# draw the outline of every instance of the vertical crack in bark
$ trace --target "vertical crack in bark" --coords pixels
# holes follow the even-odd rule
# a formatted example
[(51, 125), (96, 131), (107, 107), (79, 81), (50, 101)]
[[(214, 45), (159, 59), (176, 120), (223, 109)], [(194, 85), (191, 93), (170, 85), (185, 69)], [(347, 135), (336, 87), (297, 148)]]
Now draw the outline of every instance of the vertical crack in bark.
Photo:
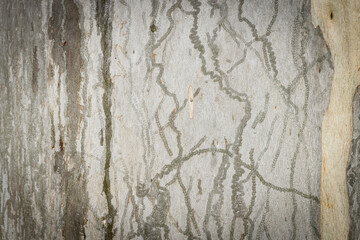
[(38, 77), (39, 67), (37, 55), (37, 47), (36, 45), (33, 49), (33, 66), (32, 83), (32, 88), (34, 93), (36, 94), (38, 89)]
[(360, 212), (360, 136), (359, 132), (360, 128), (360, 94), (360, 89), (358, 86), (354, 99), (354, 105), (353, 109), (354, 113), (354, 124), (353, 131), (354, 135), (352, 140), (352, 144), (351, 148), (349, 161), (347, 169), (347, 181), (349, 197), (350, 211), (350, 217), (351, 221), (350, 224), (349, 239), (360, 239), (360, 218), (359, 220)]
[(111, 0), (102, 0), (97, 2), (96, 11), (98, 26), (101, 32), (101, 46), (103, 54), (102, 72), (103, 82), (104, 91), (102, 101), (103, 99), (103, 106), (105, 117), (105, 163), (104, 170), (105, 172), (103, 184), (103, 190), (105, 194), (107, 203), (108, 213), (106, 217), (106, 226), (105, 239), (113, 239), (114, 233), (113, 229), (114, 223), (114, 218), (116, 214), (116, 211), (111, 201), (112, 198), (110, 184), (110, 164), (112, 155), (111, 151), (112, 129), (112, 122), (111, 105), (112, 107), (111, 97), (112, 85), (110, 73), (111, 54), (112, 46), (111, 39), (112, 27), (110, 14), (111, 4)]

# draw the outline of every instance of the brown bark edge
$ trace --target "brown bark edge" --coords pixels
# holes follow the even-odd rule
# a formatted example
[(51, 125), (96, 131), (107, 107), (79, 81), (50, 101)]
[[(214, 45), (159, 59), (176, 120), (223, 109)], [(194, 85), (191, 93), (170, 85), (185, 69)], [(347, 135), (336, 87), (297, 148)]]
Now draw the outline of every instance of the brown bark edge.
[(332, 81), (329, 105), (324, 117), (322, 127), (322, 162), (321, 175), (320, 198), (321, 209), (320, 212), (320, 225), (321, 239), (347, 239), (350, 225), (349, 206), (349, 202), (347, 188), (346, 171), (353, 132), (353, 98), (357, 87), (360, 83), (360, 24), (360, 1), (356, 0), (312, 0), (312, 21), (315, 27), (320, 26), (327, 44), (331, 53), (334, 65), (334, 75)]

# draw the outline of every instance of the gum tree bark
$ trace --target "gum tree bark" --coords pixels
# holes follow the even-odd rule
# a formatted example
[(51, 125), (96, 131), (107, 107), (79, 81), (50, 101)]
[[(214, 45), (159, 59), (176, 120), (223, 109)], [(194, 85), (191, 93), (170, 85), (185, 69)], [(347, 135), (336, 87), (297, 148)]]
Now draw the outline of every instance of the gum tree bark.
[(349, 197), (350, 213), (349, 239), (359, 239), (360, 235), (360, 220), (358, 216), (360, 215), (360, 200), (359, 196), (360, 188), (360, 169), (359, 165), (360, 161), (360, 141), (360, 111), (360, 92), (358, 87), (355, 97), (354, 95), (354, 123), (353, 136), (349, 162), (347, 170), (348, 192)]
[[(360, 84), (360, 50), (360, 29), (359, 25), (360, 3), (357, 1), (349, 1), (343, 2), (327, 0), (323, 1), (316, 0), (312, 2), (313, 12), (313, 23), (321, 27), (333, 57), (334, 65), (334, 74), (332, 82), (330, 100), (328, 109), (324, 117), (322, 128), (322, 163), (321, 186), (321, 233), (323, 239), (347, 239), (349, 234), (350, 219), (349, 210), (349, 203), (346, 173), (353, 130), (353, 99), (357, 88)], [(353, 204), (353, 217), (354, 230), (358, 224), (359, 215), (355, 214), (357, 206)], [(350, 202), (354, 203), (354, 191), (352, 191)], [(349, 187), (352, 188), (354, 178), (349, 183)], [(354, 232), (349, 237), (354, 237)]]
[(311, 5), (309, 0), (289, 1), (223, 1), (173, 0), (169, 1), (83, 0), (16, 0), (10, 1), (0, 0), (0, 44), (2, 51), (0, 58), (0, 150), (1, 156), (0, 173), (0, 235), (2, 239), (311, 239), (319, 239), (321, 148), (321, 124), (328, 105), (333, 67), (331, 57), (320, 30), (313, 27), (310, 14)]

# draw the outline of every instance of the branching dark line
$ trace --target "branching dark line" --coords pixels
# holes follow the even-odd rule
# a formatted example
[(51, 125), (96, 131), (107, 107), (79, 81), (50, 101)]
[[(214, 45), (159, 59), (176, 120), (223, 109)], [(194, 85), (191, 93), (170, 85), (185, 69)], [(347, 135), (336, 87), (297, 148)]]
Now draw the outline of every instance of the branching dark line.
[(312, 195), (306, 194), (294, 188), (290, 188), (280, 187), (273, 184), (265, 180), (261, 174), (255, 169), (253, 168), (249, 165), (244, 162), (240, 163), (246, 168), (254, 173), (257, 178), (259, 179), (262, 184), (274, 190), (280, 191), (281, 192), (294, 193), (304, 198), (308, 199), (313, 200), (318, 203), (320, 203), (318, 197)]

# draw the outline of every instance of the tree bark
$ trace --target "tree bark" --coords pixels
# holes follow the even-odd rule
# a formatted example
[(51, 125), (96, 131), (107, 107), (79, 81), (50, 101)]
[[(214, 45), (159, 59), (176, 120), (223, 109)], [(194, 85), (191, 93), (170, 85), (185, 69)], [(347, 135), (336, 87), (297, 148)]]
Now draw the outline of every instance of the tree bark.
[[(346, 191), (346, 159), (350, 145), (352, 129), (351, 121), (352, 91), (335, 93), (348, 86), (335, 87), (343, 72), (337, 70), (339, 61), (332, 58), (319, 28), (315, 29), (311, 21), (311, 4), (309, 0), (291, 1), (222, 1), (174, 0), (168, 1), (58, 0), (1, 1), (0, 6), (0, 44), (2, 51), (0, 58), (0, 147), (1, 158), (0, 199), (0, 235), (2, 239), (264, 239), (320, 239), (320, 208), (324, 203), (320, 188), (322, 136), (323, 146), (341, 147), (342, 175), (338, 177), (344, 195)], [(335, 145), (326, 145), (334, 137), (321, 132), (323, 128), (339, 129), (345, 122), (347, 126)], [(331, 80), (335, 67), (329, 111), (322, 120), (329, 103)], [(334, 95), (347, 104), (339, 105), (333, 100)], [(334, 21), (338, 21), (339, 14), (334, 10)], [(326, 40), (330, 37), (321, 25)], [(335, 115), (340, 105), (342, 115)], [(326, 169), (333, 168), (327, 159)], [(345, 52), (356, 51), (350, 46)]]

